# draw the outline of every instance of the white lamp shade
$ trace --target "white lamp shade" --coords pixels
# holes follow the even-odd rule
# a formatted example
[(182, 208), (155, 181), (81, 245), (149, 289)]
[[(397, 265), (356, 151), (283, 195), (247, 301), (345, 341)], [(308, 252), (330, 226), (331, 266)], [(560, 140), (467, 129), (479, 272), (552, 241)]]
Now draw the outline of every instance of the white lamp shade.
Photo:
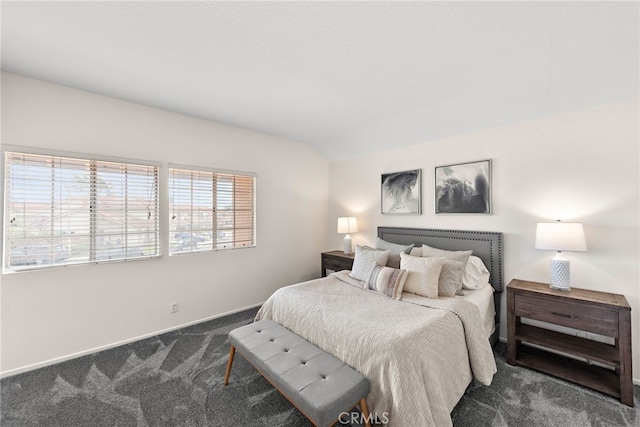
[(553, 223), (537, 223), (535, 247), (537, 249), (563, 251), (587, 251), (583, 227), (582, 223), (570, 223), (557, 222)]
[(348, 234), (358, 232), (357, 218), (353, 217), (339, 217), (338, 220), (337, 232), (341, 234)]

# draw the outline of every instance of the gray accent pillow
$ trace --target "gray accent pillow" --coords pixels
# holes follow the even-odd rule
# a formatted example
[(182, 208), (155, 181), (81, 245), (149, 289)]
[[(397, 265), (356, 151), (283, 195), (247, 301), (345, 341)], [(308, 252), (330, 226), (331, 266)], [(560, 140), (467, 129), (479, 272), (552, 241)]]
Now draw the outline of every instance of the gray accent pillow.
[(451, 297), (455, 295), (457, 290), (461, 289), (460, 272), (463, 267), (462, 261), (457, 261), (450, 259), (445, 259), (438, 282), (438, 295), (440, 296)]
[(356, 247), (353, 266), (349, 276), (360, 281), (367, 281), (375, 264), (377, 263), (383, 266), (386, 265), (390, 251), (383, 251), (364, 246), (357, 245)]
[(423, 257), (443, 257), (452, 260), (462, 262), (456, 269), (457, 290), (462, 288), (462, 280), (466, 265), (470, 256), (474, 253), (470, 250), (464, 251), (450, 251), (436, 248), (423, 244), (422, 247), (423, 253)]
[(400, 253), (410, 254), (415, 244), (405, 245), (391, 243), (377, 237), (376, 248), (382, 250), (389, 250), (390, 252), (387, 264), (388, 267), (396, 268), (400, 268)]

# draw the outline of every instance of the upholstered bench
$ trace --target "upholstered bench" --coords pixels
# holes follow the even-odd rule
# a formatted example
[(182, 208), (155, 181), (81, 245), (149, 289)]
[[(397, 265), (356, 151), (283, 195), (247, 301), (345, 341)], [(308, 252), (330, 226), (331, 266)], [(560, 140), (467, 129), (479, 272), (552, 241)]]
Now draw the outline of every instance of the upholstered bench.
[[(333, 356), (325, 352), (284, 327), (270, 320), (265, 319), (233, 330), (229, 335), (231, 346), (224, 384), (228, 384), (234, 356), (238, 352), (283, 395), (315, 425), (323, 427), (333, 425), (343, 413), (349, 411), (359, 404), (365, 424), (370, 426), (366, 398), (369, 392), (369, 382), (365, 377)], [(345, 422), (347, 417), (343, 415)]]

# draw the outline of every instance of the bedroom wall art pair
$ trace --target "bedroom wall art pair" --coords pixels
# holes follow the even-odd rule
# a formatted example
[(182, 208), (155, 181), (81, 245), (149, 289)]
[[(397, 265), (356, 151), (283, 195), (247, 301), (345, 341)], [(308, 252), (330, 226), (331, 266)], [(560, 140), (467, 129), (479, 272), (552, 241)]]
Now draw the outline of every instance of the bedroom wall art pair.
[[(479, 161), (435, 167), (435, 214), (461, 213), (470, 214), (491, 214), (491, 159)], [(382, 174), (381, 179), (381, 208), (383, 214), (421, 214), (421, 169)]]

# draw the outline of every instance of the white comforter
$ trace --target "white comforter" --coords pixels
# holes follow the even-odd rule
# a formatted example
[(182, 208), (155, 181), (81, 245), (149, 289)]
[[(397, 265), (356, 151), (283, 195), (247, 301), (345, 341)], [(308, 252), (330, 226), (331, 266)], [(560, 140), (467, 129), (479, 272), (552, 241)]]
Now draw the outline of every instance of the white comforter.
[(362, 283), (349, 278), (347, 271), (332, 274), (328, 277), (281, 288), (268, 299), (258, 312), (257, 319), (268, 318), (284, 326), (343, 361), (367, 377), (371, 385), (371, 391), (367, 399), (370, 411), (391, 426), (415, 427), (452, 425), (450, 414), (473, 377), (485, 385), (491, 383), (496, 366), (491, 347), (481, 324), (476, 306), (459, 298), (444, 298), (433, 300), (406, 293), (400, 302), (356, 286)]

